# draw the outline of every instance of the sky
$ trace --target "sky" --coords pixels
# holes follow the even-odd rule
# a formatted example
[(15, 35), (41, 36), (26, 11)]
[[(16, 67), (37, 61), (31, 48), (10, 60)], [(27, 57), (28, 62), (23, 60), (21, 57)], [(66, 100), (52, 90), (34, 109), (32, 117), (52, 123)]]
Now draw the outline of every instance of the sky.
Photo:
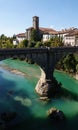
[(32, 26), (32, 17), (34, 16), (38, 16), (39, 18), (39, 26), (41, 27), (52, 28), (56, 30), (59, 30), (67, 28), (74, 27), (78, 28), (78, 0), (0, 0), (0, 35), (3, 34), (5, 34), (7, 36), (13, 36), (14, 34), (23, 33), (25, 32), (28, 27)]

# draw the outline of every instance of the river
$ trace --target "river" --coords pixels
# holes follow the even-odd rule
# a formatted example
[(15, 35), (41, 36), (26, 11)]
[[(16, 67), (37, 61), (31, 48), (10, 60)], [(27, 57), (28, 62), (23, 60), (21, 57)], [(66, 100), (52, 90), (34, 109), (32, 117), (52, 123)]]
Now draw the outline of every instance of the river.
[[(8, 128), (8, 129), (15, 130), (33, 130), (31, 129), (38, 130), (63, 130), (61, 129), (68, 130), (78, 130), (78, 124), (77, 126), (78, 120), (78, 81), (74, 79), (68, 75), (60, 72), (55, 71), (54, 75), (58, 81), (62, 83), (62, 87), (68, 91), (70, 93), (65, 96), (60, 97), (58, 98), (54, 98), (49, 102), (47, 102), (39, 100), (39, 95), (36, 94), (35, 89), (34, 89), (40, 77), (41, 72), (40, 71), (39, 67), (36, 65), (31, 65), (27, 63), (24, 61), (15, 60), (7, 59), (8, 60), (1, 61), (0, 64), (0, 114), (6, 112), (16, 112), (16, 118), (12, 121), (8, 122), (8, 126), (12, 128)], [(51, 123), (47, 118), (47, 112), (51, 107), (55, 107), (63, 111), (66, 117), (67, 122), (66, 120), (65, 124), (61, 125)], [(4, 121), (3, 122), (1, 118), (0, 121), (1, 123), (0, 128), (1, 128)]]

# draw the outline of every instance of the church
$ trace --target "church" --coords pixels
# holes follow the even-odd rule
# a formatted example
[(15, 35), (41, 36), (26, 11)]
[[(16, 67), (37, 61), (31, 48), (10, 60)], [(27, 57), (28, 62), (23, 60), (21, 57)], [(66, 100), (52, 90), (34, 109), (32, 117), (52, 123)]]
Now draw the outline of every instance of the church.
[(38, 34), (38, 35), (42, 36), (42, 40), (45, 41), (51, 40), (50, 39), (54, 34), (54, 36), (57, 35), (57, 31), (53, 29), (49, 28), (47, 28), (39, 27), (39, 17), (35, 16), (32, 18), (33, 20), (32, 26), (26, 29), (26, 36), (27, 40), (30, 40), (31, 36), (31, 33), (33, 29), (37, 30)]

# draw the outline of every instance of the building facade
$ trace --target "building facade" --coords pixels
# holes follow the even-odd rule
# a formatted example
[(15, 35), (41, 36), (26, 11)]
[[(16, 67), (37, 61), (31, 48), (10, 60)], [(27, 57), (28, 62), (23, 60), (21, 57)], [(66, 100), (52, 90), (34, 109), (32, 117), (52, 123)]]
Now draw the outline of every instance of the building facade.
[(51, 35), (57, 35), (57, 31), (53, 29), (49, 28), (47, 28), (39, 27), (39, 17), (35, 16), (33, 18), (33, 23), (32, 24), (33, 26), (26, 29), (26, 36), (28, 40), (31, 40), (31, 34), (33, 29), (36, 29), (39, 36), (42, 37), (43, 42), (44, 41), (51, 40), (49, 39), (53, 36)]
[(20, 33), (16, 35), (15, 34), (15, 39), (13, 41), (13, 45), (17, 45), (21, 42), (26, 39), (26, 33)]
[(63, 36), (63, 41), (65, 46), (78, 46), (78, 29), (76, 28), (71, 28), (69, 29), (64, 32), (61, 33), (63, 33), (62, 38)]
[(39, 27), (39, 17), (38, 16), (34, 16), (32, 19), (32, 26), (28, 28), (27, 28), (25, 33), (21, 33), (16, 35), (16, 40), (13, 41), (14, 46), (15, 45), (19, 43), (25, 39), (29, 40), (30, 42), (31, 38), (32, 31), (34, 28), (39, 36), (40, 37), (41, 37), (43, 42), (49, 41), (52, 37), (58, 36), (59, 38), (59, 36), (62, 37), (63, 41), (65, 46), (78, 46), (78, 29), (76, 28), (62, 29), (61, 31), (57, 31), (51, 28), (47, 28)]

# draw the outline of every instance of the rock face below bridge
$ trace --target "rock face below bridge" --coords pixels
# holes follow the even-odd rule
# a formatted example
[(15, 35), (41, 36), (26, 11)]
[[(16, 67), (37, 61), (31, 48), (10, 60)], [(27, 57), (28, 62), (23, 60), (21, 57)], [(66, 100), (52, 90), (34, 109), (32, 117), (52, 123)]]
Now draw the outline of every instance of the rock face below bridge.
[(48, 84), (46, 82), (46, 77), (45, 73), (41, 68), (41, 76), (37, 84), (35, 89), (37, 93), (41, 96), (47, 96), (48, 88)]
[(60, 88), (60, 84), (58, 84), (58, 83), (54, 77), (53, 78), (52, 80), (48, 79), (46, 79), (46, 75), (44, 71), (41, 69), (41, 75), (40, 79), (37, 84), (35, 89), (37, 93), (41, 96), (45, 97), (49, 97), (49, 98), (54, 96), (59, 92)]

